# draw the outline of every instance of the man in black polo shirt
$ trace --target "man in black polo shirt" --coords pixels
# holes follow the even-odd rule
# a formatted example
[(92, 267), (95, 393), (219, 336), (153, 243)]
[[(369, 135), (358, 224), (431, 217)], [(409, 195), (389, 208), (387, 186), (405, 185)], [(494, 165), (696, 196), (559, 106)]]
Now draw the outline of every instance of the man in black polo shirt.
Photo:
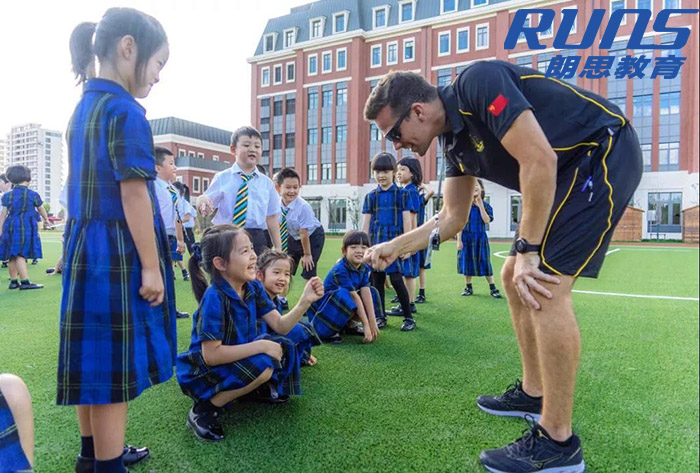
[(611, 236), (642, 176), (642, 155), (637, 135), (622, 112), (614, 105), (599, 96), (533, 70), (501, 61), (480, 61), (465, 69), (450, 86), (435, 88), (416, 73), (390, 72), (373, 90), (365, 106), (365, 119), (374, 121), (397, 150), (403, 148), (424, 156), (435, 137), (439, 137), (447, 162), (443, 209), (438, 216), (414, 231), (368, 250), (367, 260), (380, 270), (400, 255), (426, 248), (431, 231), (437, 226), (442, 242), (452, 237), (465, 225), (471, 205), (475, 177), (484, 178), (522, 193), (523, 213), (514, 244), (501, 273), (521, 354), (523, 381), (518, 380), (500, 396), (478, 396), (477, 406), (491, 415), (529, 417), (535, 420), (528, 434), (502, 449), (483, 451), (480, 460), (491, 472), (531, 472), (535, 471), (580, 472), (585, 468), (580, 441), (571, 429), (575, 380), (580, 353), (580, 335), (571, 300), (572, 287), (577, 276), (598, 277)]

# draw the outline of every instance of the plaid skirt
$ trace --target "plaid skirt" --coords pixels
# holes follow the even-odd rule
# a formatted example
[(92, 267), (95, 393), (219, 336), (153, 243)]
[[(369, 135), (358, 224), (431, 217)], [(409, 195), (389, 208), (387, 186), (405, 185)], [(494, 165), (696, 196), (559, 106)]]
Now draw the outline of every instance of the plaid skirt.
[(321, 344), (321, 341), (314, 328), (310, 323), (304, 322), (299, 322), (285, 335), (283, 337), (291, 341), (295, 346), (300, 365), (303, 365), (307, 363), (311, 354), (311, 348)]
[(172, 261), (183, 261), (183, 255), (177, 252), (177, 246), (178, 248), (177, 239), (175, 236), (170, 235), (168, 236), (169, 246), (170, 244), (171, 255)]
[(31, 472), (32, 470), (28, 460), (21, 446), (17, 428), (13, 417), (9, 407), (1, 391), (0, 392), (0, 473), (11, 473)]
[(3, 226), (3, 231), (0, 237), (0, 260), (5, 261), (15, 257), (22, 257), (26, 259), (37, 259), (42, 258), (42, 249), (36, 218), (27, 215), (21, 216), (9, 215)]
[(490, 248), (488, 238), (485, 233), (476, 233), (466, 232), (462, 234), (463, 249), (458, 252), (458, 273), (467, 276), (493, 276), (493, 271), (490, 258)]
[[(321, 299), (312, 304), (311, 308), (306, 312), (306, 316), (320, 338), (325, 339), (334, 335), (340, 331), (356, 313), (357, 306), (350, 294), (348, 290), (341, 288), (334, 291), (327, 292)], [(381, 302), (378, 291), (374, 287), (370, 287), (376, 317), (384, 316)]]
[(172, 376), (176, 353), (175, 298), (172, 266), (167, 238), (159, 215), (156, 221), (156, 242), (166, 291), (163, 303), (155, 308), (139, 295), (141, 280), (141, 264), (132, 238), (125, 221), (85, 220), (69, 219), (64, 235), (63, 286), (61, 306), (58, 369), (57, 403), (64, 405), (88, 405), (126, 402), (135, 398), (148, 387), (168, 380)]
[(420, 252), (414, 254), (405, 260), (403, 260), (403, 268), (402, 275), (407, 278), (416, 278), (419, 276), (420, 262)]
[(431, 265), (430, 264), (426, 264), (427, 254), (427, 249), (423, 249), (425, 250), (421, 250), (418, 252), (419, 258), (419, 269), (430, 269)]
[(296, 348), (293, 342), (286, 338), (275, 334), (262, 334), (254, 340), (269, 340), (281, 343), (283, 350), (283, 356), (281, 362), (265, 354), (257, 354), (232, 363), (209, 367), (205, 362), (201, 352), (183, 353), (177, 357), (177, 379), (183, 393), (196, 401), (210, 399), (220, 392), (229, 391), (243, 388), (249, 385), (267, 369), (272, 367), (273, 373), (271, 381), (277, 388), (277, 392), (282, 395), (301, 394), (299, 357), (296, 352)]

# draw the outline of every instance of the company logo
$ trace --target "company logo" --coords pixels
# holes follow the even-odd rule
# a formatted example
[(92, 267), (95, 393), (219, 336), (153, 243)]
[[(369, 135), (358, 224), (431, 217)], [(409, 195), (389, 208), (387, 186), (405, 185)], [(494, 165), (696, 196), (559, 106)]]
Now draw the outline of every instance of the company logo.
[[(620, 26), (625, 16), (634, 21), (634, 28), (624, 49), (664, 50), (661, 57), (656, 57), (651, 79), (661, 76), (667, 79), (675, 78), (686, 58), (680, 56), (680, 51), (689, 39), (690, 31), (689, 27), (668, 27), (667, 23), (671, 15), (690, 14), (697, 14), (699, 9), (664, 9), (657, 14), (652, 27), (655, 32), (675, 34), (674, 42), (665, 44), (645, 44), (644, 33), (651, 18), (651, 11), (647, 9), (619, 9), (612, 12), (597, 47), (606, 50), (611, 49)], [(545, 45), (540, 44), (538, 34), (551, 31), (555, 34), (553, 24), (555, 13), (553, 9), (519, 9), (515, 14), (504, 44), (506, 50), (514, 49), (519, 40), (527, 43), (529, 49), (536, 50), (546, 49)], [(562, 12), (562, 19), (553, 41), (553, 48), (561, 50), (576, 50), (587, 49), (593, 46), (606, 14), (606, 9), (594, 9), (585, 27), (582, 39), (578, 44), (567, 44), (579, 10), (565, 8)], [(571, 79), (576, 73), (582, 56), (575, 55), (557, 55), (552, 60), (545, 75)], [(626, 56), (621, 59), (615, 72), (615, 78), (634, 77), (645, 77), (643, 70), (653, 59), (643, 56)], [(615, 56), (589, 56), (579, 77), (594, 78), (608, 77), (615, 60)], [(529, 18), (539, 16), (538, 26), (529, 26)]]

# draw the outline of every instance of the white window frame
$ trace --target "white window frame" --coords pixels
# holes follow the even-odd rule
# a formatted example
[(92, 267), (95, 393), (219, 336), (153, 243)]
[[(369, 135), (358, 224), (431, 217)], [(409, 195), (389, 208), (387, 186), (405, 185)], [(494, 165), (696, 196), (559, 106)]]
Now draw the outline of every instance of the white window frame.
[(479, 8), (488, 6), (490, 2), (489, 0), (485, 0), (487, 1), (482, 5), (474, 5), (474, 0), (472, 0), (472, 4), (471, 7), (474, 8)]
[[(390, 5), (381, 5), (383, 6), (373, 7), (372, 10), (372, 29), (384, 28), (388, 27), (389, 19)], [(380, 10), (384, 10), (385, 14), (385, 24), (381, 26), (376, 26), (376, 12)]]
[[(318, 54), (314, 53), (315, 54), (310, 54), (307, 58), (307, 75), (310, 76), (316, 76), (318, 73), (319, 68), (318, 67)], [(312, 73), (310, 67), (311, 63), (311, 59), (315, 57), (316, 67), (316, 71)]]
[(440, 15), (442, 15), (448, 13), (453, 13), (458, 11), (459, 9), (459, 0), (454, 0), (455, 2), (455, 8), (454, 10), (446, 11), (444, 9), (444, 4), (445, 0), (440, 0)]
[[(386, 44), (386, 51), (387, 49), (386, 58), (386, 65), (395, 65), (399, 63), (399, 45), (398, 41), (391, 41)], [(395, 62), (394, 60), (390, 62), (389, 49), (390, 46), (395, 46), (396, 50)]]
[(190, 150), (188, 150), (188, 157), (194, 158), (195, 156), (196, 158), (196, 153), (194, 151)]
[[(370, 68), (377, 68), (382, 67), (382, 44), (378, 44), (376, 45), (372, 45), (370, 51)], [(374, 50), (376, 49), (380, 50), (379, 51), (379, 63), (377, 64), (373, 64)]]
[[(282, 64), (276, 64), (273, 66), (272, 77), (272, 81), (273, 85), (279, 85), (283, 83), (283, 75)], [(277, 69), (278, 70), (280, 71), (280, 79), (278, 82), (275, 78)]]
[[(287, 83), (291, 83), (296, 81), (296, 65), (294, 61), (290, 61), (292, 62), (287, 62), (285, 65), (285, 82)], [(292, 66), (293, 73), (292, 76), (293, 76), (290, 80), (289, 73), (289, 67)]]
[[(522, 27), (528, 28), (532, 27), (532, 14), (527, 14), (526, 17), (526, 24)], [(518, 43), (526, 43), (527, 40), (525, 35), (523, 35), (523, 38), (518, 37), (517, 42)]]
[[(416, 52), (416, 44), (415, 37), (411, 37), (413, 38), (407, 38), (403, 39), (402, 60), (403, 63), (415, 62)], [(406, 47), (407, 43), (412, 43), (412, 47), (413, 51), (412, 57), (410, 59), (406, 59), (405, 53), (406, 51)]]
[[(333, 55), (332, 51), (325, 51), (321, 53), (321, 73), (323, 74), (327, 74), (332, 72), (333, 70)], [(327, 56), (330, 58), (329, 63), (330, 67), (326, 71), (325, 67), (325, 64), (324, 57), (326, 57)]]
[[(265, 67), (261, 68), (261, 87), (266, 87), (270, 86), (271, 82), (270, 69), (269, 65)], [(265, 81), (265, 72), (267, 72), (267, 81)]]
[(193, 176), (193, 185), (192, 192), (198, 194), (202, 193), (201, 186), (201, 181), (199, 176)]
[(215, 161), (219, 161), (220, 159), (218, 155), (214, 154), (213, 156), (212, 154), (212, 160)]
[[(542, 32), (538, 33), (539, 37), (539, 38), (544, 39), (552, 38), (553, 37), (554, 27), (554, 21), (555, 19), (553, 17), (552, 23), (550, 29), (550, 33), (546, 34)], [(542, 20), (542, 14), (539, 14), (538, 21), (538, 26), (539, 26)]]
[[(438, 52), (438, 57), (450, 56), (451, 52), (451, 32), (452, 31), (448, 30), (438, 32), (437, 48)], [(448, 51), (444, 52), (440, 50), (441, 44), (441, 37), (447, 36), (447, 50)]]
[[(576, 34), (577, 32), (578, 14), (577, 15), (573, 24), (573, 26), (569, 34)], [(561, 26), (561, 23), (563, 19), (563, 9), (560, 13), (560, 22), (559, 26)]]
[[(349, 13), (351, 13), (347, 10), (344, 11), (335, 13), (333, 15), (332, 34), (344, 33), (348, 31), (348, 27)], [(345, 29), (342, 31), (337, 31), (336, 28), (336, 18), (339, 16), (345, 16), (344, 21)]]
[[(608, 8), (609, 14), (608, 19), (609, 19), (613, 12), (612, 7), (612, 3), (618, 1), (622, 1), (623, 3), (622, 9), (627, 9), (627, 0), (609, 0), (609, 10)], [(624, 26), (626, 25), (627, 17), (623, 15), (621, 23), (620, 21), (620, 26)]]
[[(325, 17), (322, 16), (309, 19), (309, 39), (315, 39), (323, 37), (323, 33), (325, 28)], [(317, 36), (313, 36), (313, 25), (316, 21), (320, 21), (320, 34)]]
[(180, 148), (179, 150), (178, 148), (178, 157), (186, 157), (187, 155), (187, 151), (184, 149)]
[[(484, 50), (489, 48), (490, 44), (490, 24), (488, 23), (483, 23), (481, 24), (477, 24), (475, 28), (476, 33), (475, 38), (475, 50)], [(479, 46), (478, 43), (478, 37), (479, 29), (482, 27), (486, 27), (487, 33), (486, 37), (487, 41), (485, 46)]]
[[(338, 48), (336, 51), (336, 71), (343, 71), (347, 69), (348, 56), (347, 51), (347, 47), (342, 47), (344, 48)], [(342, 68), (340, 65), (339, 56), (341, 52), (345, 52), (345, 64)]]
[(201, 159), (205, 159), (205, 157), (204, 153), (200, 152), (197, 153), (197, 158)]
[[(290, 28), (283, 30), (283, 49), (287, 49), (293, 46), (297, 43), (296, 42), (298, 28), (294, 27), (295, 28)], [(287, 44), (287, 34), (288, 32), (292, 32), (292, 37), (291, 44)]]
[[(414, 21), (415, 21), (416, 9), (416, 1), (414, 0), (403, 0), (405, 1), (400, 1), (398, 4), (398, 23), (401, 24), (408, 23)], [(401, 17), (401, 13), (403, 5), (408, 4), (412, 4), (412, 16), (410, 20), (403, 20)]]
[[(650, 3), (650, 8), (651, 16), (653, 19), (654, 15), (654, 0), (651, 0)], [(638, 10), (639, 8), (639, 0), (636, 0), (636, 6)], [(678, 15), (670, 15), (670, 17), (676, 16)], [(664, 2), (662, 2), (662, 6)]]
[[(208, 189), (210, 185), (210, 179), (208, 178), (202, 178), (202, 193), (206, 192)], [(206, 187), (206, 190), (203, 188)]]
[[(263, 40), (263, 53), (266, 53), (274, 51), (276, 42), (277, 32), (272, 32), (274, 33), (269, 33), (264, 35)], [(271, 36), (272, 38), (272, 49), (267, 49), (266, 44), (267, 46), (267, 38)]]
[[(455, 47), (456, 53), (460, 53), (469, 52), (471, 47), (470, 29), (469, 25), (465, 27), (459, 28), (456, 30), (455, 43)], [(465, 32), (466, 30), (467, 36), (467, 49), (460, 49), (459, 44), (459, 37), (460, 33)]]

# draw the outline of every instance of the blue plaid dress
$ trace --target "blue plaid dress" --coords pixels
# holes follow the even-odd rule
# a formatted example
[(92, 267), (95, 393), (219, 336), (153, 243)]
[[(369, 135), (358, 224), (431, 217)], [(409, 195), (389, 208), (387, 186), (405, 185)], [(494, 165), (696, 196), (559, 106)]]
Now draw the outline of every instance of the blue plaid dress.
[[(417, 186), (412, 182), (403, 188), (405, 195), (406, 206), (404, 210), (408, 210), (412, 213), (418, 214), (420, 212), (422, 199)], [(403, 270), (402, 275), (407, 278), (416, 278), (419, 276), (420, 262), (420, 251), (403, 261)]]
[[(320, 345), (321, 341), (312, 325), (308, 322), (300, 321), (285, 335), (279, 335), (288, 339), (295, 345), (299, 363), (302, 367), (307, 364), (311, 354), (312, 347)], [(283, 314), (282, 303), (276, 296), (273, 301), (279, 313)], [(271, 335), (277, 333), (270, 331)]]
[(31, 472), (32, 470), (28, 460), (21, 446), (16, 425), (14, 419), (7, 403), (1, 391), (0, 392), (0, 473), (16, 473)]
[[(421, 190), (419, 195), (420, 197), (420, 206), (417, 219), (417, 223), (418, 227), (422, 226), (425, 222), (426, 214), (426, 209), (428, 202), (425, 197), (425, 191)], [(431, 265), (425, 263), (427, 255), (427, 248), (419, 251), (419, 269), (430, 269)]]
[(0, 259), (4, 261), (16, 257), (22, 257), (26, 259), (42, 258), (42, 251), (37, 222), (37, 213), (36, 208), (44, 204), (39, 194), (25, 186), (15, 185), (12, 190), (2, 195), (1, 203), (7, 210), (7, 216), (3, 226), (2, 236), (0, 236)]
[[(370, 243), (374, 245), (388, 241), (402, 234), (403, 232), (403, 211), (407, 209), (407, 194), (394, 183), (390, 188), (384, 190), (379, 186), (375, 189), (369, 192), (365, 197), (362, 213), (371, 215), (369, 233)], [(397, 259), (384, 271), (389, 274), (403, 271), (403, 260)]]
[[(178, 355), (176, 367), (177, 379), (182, 391), (196, 401), (210, 399), (220, 392), (243, 388), (255, 380), (268, 368), (274, 369), (271, 381), (277, 388), (278, 393), (282, 395), (301, 394), (300, 377), (300, 366), (294, 343), (283, 337), (260, 331), (267, 326), (260, 323), (265, 314), (277, 309), (258, 280), (246, 283), (243, 300), (224, 279), (215, 279), (205, 292), (198, 308), (193, 315), (193, 326), (189, 351)], [(271, 340), (282, 344), (283, 358), (281, 363), (266, 354), (258, 354), (227, 364), (212, 366), (207, 365), (202, 354), (202, 342), (210, 340), (220, 340), (225, 345), (239, 345), (263, 339)]]
[[(166, 381), (172, 376), (176, 352), (175, 300), (172, 266), (165, 229), (157, 208), (153, 180), (156, 176), (151, 130), (143, 109), (128, 92), (114, 82), (94, 78), (85, 85), (83, 95), (71, 119), (67, 132), (69, 171), (66, 187), (68, 219), (64, 235), (64, 262), (60, 325), (57, 403), (87, 405), (125, 402), (135, 398), (148, 387)], [(133, 239), (127, 225), (120, 195), (120, 180), (144, 179), (150, 196), (157, 249), (166, 290), (164, 303), (154, 308), (139, 295), (142, 267)]]
[[(468, 221), (461, 233), (461, 240), (464, 248), (458, 252), (458, 273), (467, 276), (493, 276), (493, 271), (490, 258), (490, 248), (488, 238), (486, 231), (486, 225), (481, 217), (479, 209), (476, 205), (472, 205)], [(484, 207), (493, 222), (493, 211), (491, 205), (484, 201)]]

